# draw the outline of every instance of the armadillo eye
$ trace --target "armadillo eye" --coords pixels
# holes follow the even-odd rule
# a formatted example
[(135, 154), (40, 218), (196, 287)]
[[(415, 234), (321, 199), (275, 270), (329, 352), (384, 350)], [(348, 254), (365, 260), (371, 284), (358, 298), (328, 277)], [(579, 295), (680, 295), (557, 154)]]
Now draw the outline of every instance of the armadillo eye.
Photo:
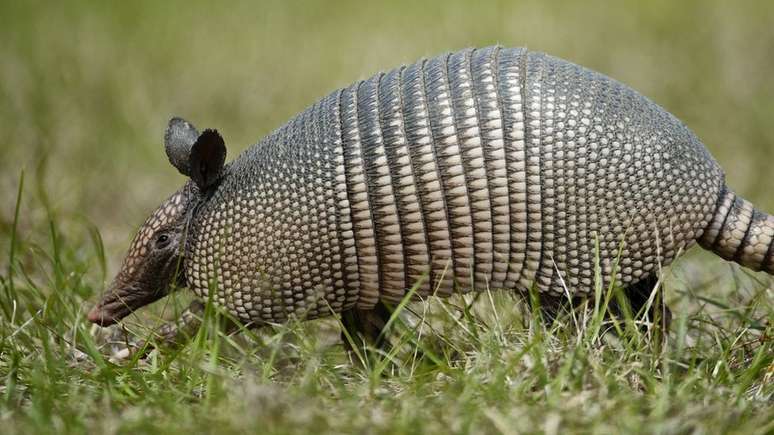
[(166, 234), (162, 234), (158, 236), (158, 237), (155, 244), (156, 248), (160, 249), (166, 247), (169, 243), (170, 237)]

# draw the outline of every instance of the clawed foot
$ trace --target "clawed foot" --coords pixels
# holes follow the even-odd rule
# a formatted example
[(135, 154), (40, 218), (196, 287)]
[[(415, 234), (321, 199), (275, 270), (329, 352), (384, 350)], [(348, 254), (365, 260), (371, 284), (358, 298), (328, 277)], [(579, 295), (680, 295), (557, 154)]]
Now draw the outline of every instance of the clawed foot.
[(143, 352), (138, 358), (145, 358), (154, 348), (150, 343), (132, 336), (126, 328), (122, 325), (115, 325), (105, 329), (102, 334), (98, 333), (97, 339), (102, 338), (101, 347), (106, 350), (110, 361), (116, 363), (128, 360), (135, 356), (140, 352)]
[(114, 362), (126, 361), (131, 358), (145, 358), (159, 345), (172, 348), (180, 347), (196, 332), (201, 324), (201, 317), (205, 306), (199, 301), (194, 301), (182, 314), (178, 320), (164, 324), (157, 329), (150, 333), (151, 341), (140, 339), (130, 334), (123, 325), (119, 324), (106, 328), (99, 329), (94, 333), (96, 342), (109, 350), (110, 360)]

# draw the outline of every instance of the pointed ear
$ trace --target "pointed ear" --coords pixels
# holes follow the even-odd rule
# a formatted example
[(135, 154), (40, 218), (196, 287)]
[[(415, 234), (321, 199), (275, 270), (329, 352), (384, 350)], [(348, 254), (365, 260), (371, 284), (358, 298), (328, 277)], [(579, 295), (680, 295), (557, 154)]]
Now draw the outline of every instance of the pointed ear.
[(187, 176), (191, 176), (190, 163), (191, 150), (199, 135), (199, 133), (193, 125), (182, 118), (175, 117), (169, 120), (164, 139), (165, 150), (169, 160), (172, 165), (177, 168), (180, 173)]
[(198, 138), (191, 148), (189, 163), (191, 171), (190, 175), (201, 191), (203, 191), (215, 184), (220, 177), (224, 166), (226, 155), (226, 147), (223, 139), (217, 131), (212, 129), (206, 129)]

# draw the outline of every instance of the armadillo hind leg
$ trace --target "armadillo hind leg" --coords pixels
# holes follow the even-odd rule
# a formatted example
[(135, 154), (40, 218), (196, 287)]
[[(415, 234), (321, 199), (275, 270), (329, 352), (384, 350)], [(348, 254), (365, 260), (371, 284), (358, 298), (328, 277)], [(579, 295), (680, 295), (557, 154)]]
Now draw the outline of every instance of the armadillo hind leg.
[[(608, 315), (613, 316), (620, 321), (626, 317), (622, 303), (627, 303), (630, 311), (629, 315), (636, 320), (646, 320), (650, 324), (656, 322), (660, 323), (664, 331), (668, 331), (672, 316), (671, 311), (663, 300), (663, 291), (661, 287), (657, 289), (658, 292), (650, 303), (649, 301), (658, 282), (657, 274), (651, 274), (636, 283), (623, 288), (621, 294), (625, 300), (619, 301), (614, 298), (609, 302)], [(583, 296), (575, 297), (570, 301), (565, 297), (548, 294), (541, 294), (538, 299), (539, 309), (545, 323), (549, 325), (557, 319), (566, 319), (570, 311), (580, 309), (588, 304), (588, 299)], [(535, 301), (528, 297), (527, 301), (532, 309)]]
[[(668, 332), (671, 324), (672, 315), (671, 311), (664, 300), (663, 287), (656, 288), (658, 281), (658, 277), (655, 273), (624, 289), (623, 294), (627, 300), (632, 318), (636, 320), (647, 320), (648, 324), (659, 325), (663, 331)], [(618, 318), (625, 318), (623, 308), (618, 301), (611, 301), (610, 312)], [(643, 324), (643, 329), (647, 328), (646, 324)], [(651, 295), (653, 298), (651, 302)]]
[(388, 332), (385, 329), (392, 313), (390, 309), (382, 302), (378, 302), (372, 309), (362, 309), (354, 308), (341, 313), (341, 321), (344, 328), (341, 333), (341, 338), (345, 347), (350, 354), (354, 352), (364, 356), (368, 349), (374, 349), (389, 352), (390, 348), (390, 343), (387, 336)]

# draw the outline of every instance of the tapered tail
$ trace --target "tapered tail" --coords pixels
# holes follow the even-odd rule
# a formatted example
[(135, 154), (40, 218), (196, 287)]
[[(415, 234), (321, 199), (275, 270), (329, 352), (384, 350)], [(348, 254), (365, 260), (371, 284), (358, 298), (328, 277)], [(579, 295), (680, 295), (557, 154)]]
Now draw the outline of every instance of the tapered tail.
[(714, 214), (707, 228), (698, 241), (701, 246), (717, 254), (724, 259), (733, 261), (744, 266), (757, 271), (761, 270), (774, 275), (774, 227), (774, 217), (756, 209), (750, 202), (738, 196), (725, 186), (721, 191)]

